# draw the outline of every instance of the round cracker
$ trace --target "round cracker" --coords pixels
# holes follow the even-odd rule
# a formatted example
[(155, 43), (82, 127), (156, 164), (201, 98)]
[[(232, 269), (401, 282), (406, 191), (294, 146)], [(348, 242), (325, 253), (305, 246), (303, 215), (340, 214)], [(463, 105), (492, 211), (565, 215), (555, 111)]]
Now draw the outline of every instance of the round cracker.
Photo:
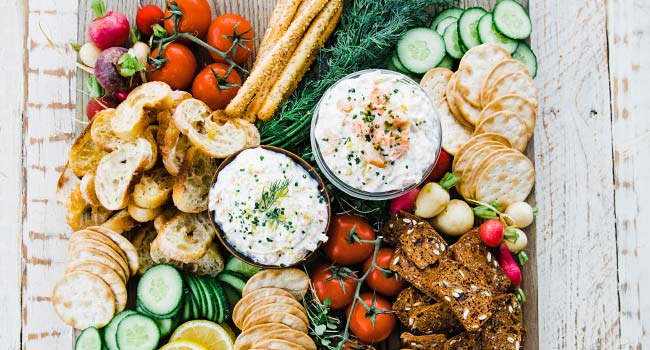
[(508, 153), (498, 157), (489, 163), (481, 172), (476, 182), (476, 199), (483, 202), (488, 203), (496, 202), (506, 207), (512, 203), (525, 200), (531, 192), (534, 185), (535, 177), (535, 172), (532, 162), (524, 155), (520, 153)]
[(475, 131), (476, 134), (487, 133), (497, 133), (507, 138), (512, 145), (512, 147), (522, 152), (524, 151), (528, 143), (528, 136), (527, 127), (525, 123), (516, 113), (508, 111), (501, 111), (493, 114), (485, 118), (477, 127)]
[(260, 339), (254, 343), (254, 348), (264, 349), (269, 350), (306, 350), (304, 347), (294, 342), (282, 339), (274, 339)]
[(491, 102), (502, 96), (516, 94), (528, 99), (534, 106), (538, 106), (538, 91), (530, 75), (519, 73), (511, 73), (502, 77), (496, 82), (494, 84), (491, 90), (489, 91), (488, 102)]
[(510, 142), (504, 137), (500, 135), (492, 133), (484, 133), (486, 134), (473, 135), (471, 139), (465, 143), (461, 149), (458, 152), (457, 156), (453, 158), (452, 165), (452, 169), (456, 167), (457, 162), (462, 155), (470, 148), (476, 144), (480, 142), (487, 141), (495, 141), (503, 144), (507, 147), (511, 147)]
[(501, 148), (497, 149), (487, 150), (483, 153), (487, 153), (481, 160), (477, 160), (478, 162), (475, 167), (473, 171), (467, 175), (467, 193), (470, 198), (476, 198), (476, 183), (479, 175), (484, 168), (493, 160), (501, 156), (502, 155), (510, 152), (517, 153), (514, 149), (508, 148)]
[(485, 80), (480, 91), (480, 97), (481, 105), (484, 106), (488, 104), (488, 98), (489, 93), (496, 82), (502, 77), (508, 74), (515, 73), (521, 73), (530, 75), (529, 71), (522, 63), (518, 61), (513, 59), (508, 59), (510, 60), (505, 60), (496, 65), (493, 69), (488, 75)]
[(73, 266), (80, 262), (89, 262), (91, 261), (101, 263), (113, 269), (122, 279), (126, 283), (128, 280), (128, 276), (117, 261), (108, 255), (96, 249), (88, 248), (90, 249), (79, 249), (68, 253), (65, 265), (65, 271), (69, 272), (72, 266)]
[(128, 264), (117, 252), (110, 247), (101, 243), (96, 241), (86, 240), (77, 240), (69, 245), (68, 252), (69, 254), (73, 254), (77, 250), (86, 250), (91, 249), (100, 251), (111, 257), (114, 261), (118, 263), (124, 272), (127, 277), (127, 279), (130, 278), (130, 272)]
[(105, 235), (110, 239), (116, 243), (124, 252), (127, 258), (128, 263), (132, 276), (138, 271), (138, 267), (139, 263), (137, 250), (130, 241), (121, 235), (107, 228), (99, 226), (94, 226), (87, 228), (95, 231)]
[(480, 114), (480, 110), (476, 107), (471, 104), (457, 91), (454, 91), (455, 97), (454, 99), (459, 113), (464, 120), (468, 123), (475, 126), (478, 121)]
[(116, 306), (116, 313), (124, 310), (127, 303), (127, 291), (125, 283), (121, 279), (119, 275), (113, 270), (107, 266), (96, 262), (82, 262), (71, 268), (72, 271), (81, 271), (91, 273), (101, 278), (109, 287), (115, 296)]
[(97, 328), (101, 328), (108, 324), (115, 314), (115, 298), (109, 286), (99, 277), (90, 273), (79, 271), (75, 271), (63, 275), (56, 283), (53, 289), (52, 296), (52, 304), (57, 314), (64, 322), (73, 327), (80, 330), (92, 326)]
[(305, 272), (299, 269), (293, 268), (283, 268), (281, 269), (271, 269), (263, 270), (257, 273), (249, 279), (243, 289), (242, 294), (244, 296), (257, 289), (267, 287), (275, 287), (283, 289), (289, 292), (294, 296), (296, 300), (301, 301), (309, 288), (309, 278)]
[(309, 324), (309, 320), (304, 310), (302, 310), (293, 305), (282, 302), (264, 303), (263, 299), (248, 309), (249, 312), (243, 316), (243, 328), (247, 328), (246, 326), (248, 321), (258, 315), (280, 312), (286, 312), (291, 314), (299, 318), (307, 324)]
[(458, 122), (458, 121), (452, 114), (447, 104), (443, 103), (436, 107), (440, 119), (442, 132), (442, 148), (448, 153), (453, 156), (456, 156), (464, 144), (470, 140), (473, 134), (473, 128), (464, 125)]
[(534, 132), (536, 121), (537, 111), (537, 107), (532, 104), (529, 100), (519, 95), (505, 95), (489, 103), (481, 112), (479, 119), (479, 123), (485, 118), (495, 113), (503, 111), (510, 111), (515, 113), (526, 123), (528, 138), (531, 138)]
[[(232, 319), (234, 324), (241, 329), (243, 329), (243, 326), (248, 315), (255, 314), (257, 313), (257, 309), (268, 304), (277, 303), (293, 306), (304, 313), (304, 307), (292, 297), (289, 297), (281, 295), (272, 295), (263, 297), (256, 301), (252, 302), (248, 301), (241, 307), (236, 310), (233, 310), (233, 314)], [(235, 311), (238, 313), (235, 316)]]
[(500, 145), (502, 144), (496, 141), (486, 140), (474, 143), (471, 147), (467, 148), (458, 158), (459, 158), (457, 162), (453, 167), (453, 172), (458, 176), (462, 176), (463, 172), (468, 165), (474, 154), (478, 152), (485, 147), (496, 145)]
[(248, 350), (252, 349), (254, 342), (263, 337), (267, 334), (279, 330), (292, 330), (289, 326), (279, 323), (265, 323), (267, 324), (262, 324), (251, 327), (243, 331), (236, 339), (234, 343), (234, 350)]
[(471, 124), (467, 123), (458, 110), (455, 99), (455, 95), (454, 90), (455, 92), (456, 73), (450, 79), (447, 88), (445, 96), (447, 101), (448, 106), (451, 113), (456, 119), (459, 123), (468, 127), (473, 127)]
[(301, 319), (296, 316), (292, 314), (283, 312), (281, 313), (277, 312), (277, 313), (258, 315), (252, 318), (247, 322), (246, 327), (241, 330), (247, 329), (256, 325), (268, 323), (281, 323), (286, 325), (293, 329), (306, 333), (308, 332), (308, 325), (304, 323)]
[[(287, 330), (283, 328), (282, 330), (278, 330), (267, 333), (265, 337), (269, 339), (280, 339), (289, 341), (297, 344), (301, 346), (307, 350), (316, 350), (317, 347), (313, 339), (306, 334), (292, 329)], [(253, 346), (262, 346), (256, 342)]]
[(481, 147), (471, 154), (467, 152), (468, 160), (460, 175), (461, 182), (457, 188), (460, 194), (465, 198), (473, 198), (471, 192), (471, 179), (474, 173), (480, 169), (479, 164), (485, 159), (497, 152), (507, 148), (499, 143), (490, 141), (485, 141), (486, 145)]
[(127, 261), (127, 258), (122, 249), (121, 249), (114, 242), (104, 235), (95, 231), (83, 229), (72, 234), (68, 241), (70, 245), (79, 240), (91, 240), (98, 241), (110, 247), (122, 257), (124, 261)]
[(237, 325), (243, 323), (243, 319), (244, 313), (248, 307), (263, 298), (271, 296), (283, 296), (293, 298), (293, 296), (288, 292), (282, 289), (273, 287), (269, 287), (265, 288), (261, 288), (251, 292), (247, 295), (242, 298), (235, 306), (232, 311), (232, 319), (236, 326)]
[(420, 86), (425, 90), (436, 106), (440, 103), (446, 102), (446, 91), (453, 73), (451, 70), (444, 68), (435, 68), (428, 71), (423, 77), (420, 82)]
[(466, 102), (472, 106), (477, 107), (481, 107), (479, 93), (485, 80), (488, 75), (500, 62), (511, 58), (510, 54), (500, 46), (492, 44), (484, 44), (469, 49), (463, 56), (459, 64), (457, 75), (456, 89)]

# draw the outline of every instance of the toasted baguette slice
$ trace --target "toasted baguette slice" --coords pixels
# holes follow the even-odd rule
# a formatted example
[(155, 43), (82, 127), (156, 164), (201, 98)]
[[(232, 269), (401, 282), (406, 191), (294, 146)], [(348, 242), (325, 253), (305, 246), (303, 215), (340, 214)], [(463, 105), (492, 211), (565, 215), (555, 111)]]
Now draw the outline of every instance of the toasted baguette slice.
[(163, 143), (160, 144), (160, 149), (162, 156), (162, 161), (165, 168), (172, 176), (177, 176), (179, 172), (186, 155), (187, 150), (192, 146), (187, 136), (183, 135), (173, 123), (170, 123), (166, 129)]
[(103, 223), (111, 216), (112, 212), (100, 206), (92, 206), (84, 200), (78, 185), (75, 190), (71, 194), (69, 202), (71, 203), (67, 208), (66, 221), (74, 231), (77, 231), (86, 228), (90, 226), (99, 225)]
[(193, 97), (191, 94), (184, 91), (176, 90), (172, 92), (172, 108), (158, 112), (157, 119), (159, 127), (158, 132), (156, 136), (157, 143), (161, 145), (164, 141), (165, 132), (172, 119), (175, 110), (178, 105), (182, 101)]
[(139, 182), (134, 187), (132, 195), (133, 202), (138, 206), (144, 208), (157, 208), (162, 206), (168, 202), (171, 197), (172, 188), (175, 180), (164, 168), (157, 168), (146, 173), (141, 177)]
[(75, 190), (80, 183), (80, 179), (74, 173), (68, 163), (66, 163), (57, 182), (56, 195), (57, 201), (66, 207), (70, 207), (70, 200), (72, 192)]
[(194, 262), (202, 257), (211, 245), (216, 233), (210, 224), (206, 213), (192, 214), (180, 213), (164, 224), (153, 243), (163, 254), (171, 259), (186, 263)]
[(246, 147), (255, 145), (255, 140), (251, 140), (256, 133), (252, 129), (256, 127), (245, 120), (237, 118), (233, 119), (227, 117), (221, 112), (212, 113), (209, 107), (201, 101), (196, 99), (189, 99), (180, 103), (174, 114), (173, 119), (176, 126), (183, 134), (187, 136), (192, 144), (206, 154), (216, 158), (224, 158)]
[(156, 231), (156, 232), (160, 232), (160, 231), (164, 225), (165, 224), (171, 219), (179, 213), (179, 211), (172, 205), (170, 205), (161, 213), (153, 220), (153, 224)]
[(138, 270), (138, 274), (142, 275), (145, 271), (156, 264), (153, 260), (150, 254), (150, 246), (152, 241), (156, 238), (157, 233), (152, 224), (147, 224), (138, 229), (133, 237), (132, 242), (136, 249), (138, 254), (139, 265)]
[(155, 138), (158, 131), (158, 125), (150, 125), (141, 136), (150, 143), (152, 151), (151, 157), (143, 167), (144, 170), (149, 170), (153, 168), (157, 163), (158, 159), (159, 147)]
[(220, 252), (219, 251), (217, 243), (213, 242), (209, 247), (205, 254), (197, 260), (189, 263), (184, 263), (167, 257), (159, 248), (157, 244), (152, 244), (150, 247), (150, 255), (153, 261), (157, 264), (169, 264), (181, 270), (200, 275), (215, 277), (224, 269), (224, 261)]
[(107, 108), (97, 113), (92, 123), (90, 132), (93, 142), (108, 152), (115, 150), (122, 141), (113, 131), (111, 124), (111, 121), (115, 115), (116, 110), (112, 108)]
[(129, 141), (135, 140), (144, 132), (148, 125), (152, 123), (155, 119), (155, 111), (165, 110), (171, 108), (173, 104), (172, 95), (172, 90), (166, 83), (156, 81), (146, 83), (136, 88), (130, 92), (126, 100), (121, 103), (116, 109), (115, 115), (111, 121), (111, 125), (114, 132), (119, 138)]
[(106, 222), (104, 222), (101, 226), (109, 229), (119, 234), (123, 234), (131, 230), (139, 224), (139, 223), (133, 220), (126, 209), (122, 209), (109, 218)]
[(95, 172), (93, 171), (84, 175), (79, 185), (82, 196), (86, 202), (93, 206), (101, 206), (99, 200), (96, 195), (94, 183), (95, 176)]
[(179, 210), (190, 213), (197, 213), (207, 210), (208, 206), (208, 194), (212, 178), (218, 166), (219, 161), (203, 153), (198, 148), (194, 147), (188, 151), (178, 176), (174, 182), (172, 194), (173, 202)]
[(130, 196), (131, 183), (135, 175), (152, 157), (152, 151), (151, 144), (143, 138), (136, 139), (136, 141), (120, 145), (117, 150), (113, 151), (102, 159), (97, 168), (95, 179), (95, 186), (97, 197), (103, 206), (111, 210), (118, 210), (127, 206)]
[(75, 174), (79, 177), (81, 177), (87, 173), (96, 169), (100, 161), (107, 153), (92, 140), (91, 133), (92, 122), (77, 139), (71, 147), (69, 152), (68, 163)]
[(138, 206), (134, 203), (130, 202), (127, 207), (127, 210), (130, 216), (135, 220), (141, 223), (152, 221), (158, 216), (160, 215), (163, 210), (163, 207), (153, 208), (143, 208)]

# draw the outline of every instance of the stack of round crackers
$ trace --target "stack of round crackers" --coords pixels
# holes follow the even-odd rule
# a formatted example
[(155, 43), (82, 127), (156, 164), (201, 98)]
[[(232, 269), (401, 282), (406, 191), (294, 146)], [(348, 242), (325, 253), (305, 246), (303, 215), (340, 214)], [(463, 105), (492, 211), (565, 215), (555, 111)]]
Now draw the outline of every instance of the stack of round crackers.
[(65, 273), (55, 284), (52, 296), (52, 304), (60, 318), (69, 325), (77, 329), (84, 329), (91, 326), (98, 328), (105, 326), (113, 317), (117, 313), (125, 309), (127, 301), (127, 292), (126, 285), (129, 278), (138, 271), (138, 256), (135, 247), (124, 237), (104, 227), (90, 227), (73, 233), (69, 240), (69, 248), (65, 266)]
[(243, 331), (237, 338), (234, 344), (234, 350), (265, 349), (304, 350), (316, 350), (316, 346), (313, 340), (308, 336), (309, 320), (301, 301), (308, 289), (309, 279), (305, 273), (296, 269), (280, 269), (278, 270), (265, 270), (253, 276), (247, 283), (243, 290), (243, 296), (233, 310), (232, 317), (233, 323)]
[(525, 66), (512, 58), (508, 52), (498, 45), (484, 44), (470, 49), (461, 59), (457, 72), (442, 68), (431, 69), (422, 79), (421, 85), (433, 100), (441, 120), (442, 132), (442, 148), (454, 157), (453, 171), (461, 180), (457, 188), (462, 197), (489, 203), (496, 202), (503, 204), (526, 200), (534, 184), (534, 168), (529, 159), (523, 154), (534, 131), (538, 102), (538, 93), (530, 74)]

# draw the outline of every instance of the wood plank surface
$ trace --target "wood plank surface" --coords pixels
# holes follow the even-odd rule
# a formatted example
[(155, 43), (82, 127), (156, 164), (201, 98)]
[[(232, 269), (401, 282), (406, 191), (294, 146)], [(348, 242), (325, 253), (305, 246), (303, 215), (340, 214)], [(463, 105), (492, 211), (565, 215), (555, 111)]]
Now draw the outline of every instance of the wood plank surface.
[(650, 85), (650, 50), (648, 39), (650, 32), (650, 2), (643, 0), (614, 0), (608, 2), (608, 19), (610, 74), (612, 101), (612, 133), (614, 156), (614, 174), (617, 233), (621, 349), (640, 349), (648, 347), (650, 339), (650, 275), (646, 270), (650, 264), (650, 236), (646, 230), (650, 225), (650, 203), (645, 201), (650, 195), (650, 120), (647, 115), (650, 105), (647, 90)]

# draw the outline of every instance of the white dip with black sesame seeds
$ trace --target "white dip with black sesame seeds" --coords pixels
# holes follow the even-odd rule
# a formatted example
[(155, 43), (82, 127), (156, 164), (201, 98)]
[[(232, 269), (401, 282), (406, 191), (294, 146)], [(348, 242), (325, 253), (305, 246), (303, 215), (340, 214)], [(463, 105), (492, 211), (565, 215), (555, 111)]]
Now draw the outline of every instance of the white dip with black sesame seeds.
[(284, 154), (259, 147), (243, 151), (221, 170), (209, 194), (209, 210), (213, 212), (214, 219), (222, 231), (223, 237), (234, 249), (258, 263), (266, 265), (285, 266), (294, 264), (316, 249), (319, 243), (327, 240), (326, 229), (328, 221), (328, 211), (326, 199), (319, 191), (319, 183), (300, 165)]
[(320, 105), (314, 135), (324, 162), (332, 173), (349, 186), (367, 192), (385, 192), (403, 189), (420, 182), (436, 160), (436, 155), (440, 136), (433, 104), (422, 89), (399, 76), (378, 70), (372, 70), (355, 77), (351, 77), (339, 82), (324, 96)]

